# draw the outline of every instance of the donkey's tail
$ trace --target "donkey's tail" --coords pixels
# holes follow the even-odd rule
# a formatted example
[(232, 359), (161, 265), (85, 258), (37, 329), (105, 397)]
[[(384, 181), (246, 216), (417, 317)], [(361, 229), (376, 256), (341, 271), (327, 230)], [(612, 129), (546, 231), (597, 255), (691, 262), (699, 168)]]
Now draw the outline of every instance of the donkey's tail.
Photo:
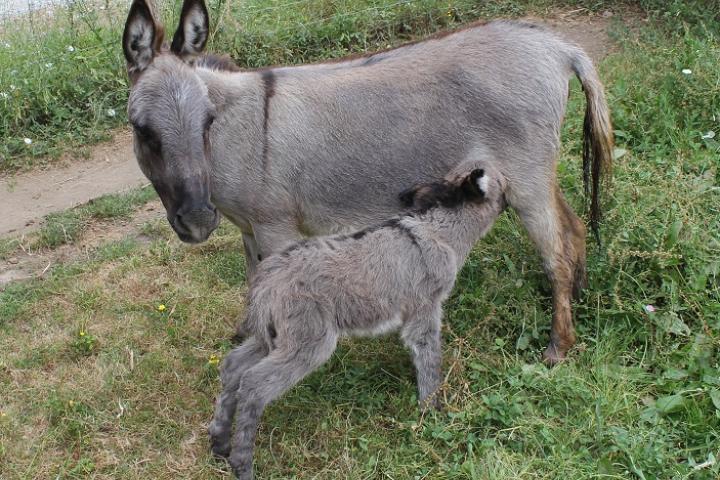
[(581, 83), (586, 97), (586, 110), (584, 120), (583, 157), (583, 179), (586, 199), (589, 195), (591, 199), (590, 210), (590, 225), (597, 242), (600, 244), (599, 224), (601, 217), (601, 210), (599, 202), (601, 175), (611, 175), (613, 150), (613, 133), (609, 111), (604, 92), (603, 86), (591, 61), (583, 51), (578, 49), (572, 53), (571, 66)]

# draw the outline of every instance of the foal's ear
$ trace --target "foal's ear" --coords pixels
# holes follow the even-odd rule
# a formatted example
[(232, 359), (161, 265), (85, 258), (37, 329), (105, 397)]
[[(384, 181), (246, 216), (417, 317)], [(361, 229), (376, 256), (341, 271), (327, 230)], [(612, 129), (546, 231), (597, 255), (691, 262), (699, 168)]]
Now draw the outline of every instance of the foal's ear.
[(485, 197), (487, 193), (488, 183), (488, 177), (483, 169), (473, 169), (463, 180), (461, 186), (463, 192), (467, 199), (480, 199)]
[(401, 203), (405, 208), (409, 208), (413, 207), (416, 195), (419, 187), (415, 186), (405, 190), (400, 193), (398, 197)]
[(209, 27), (209, 15), (204, 0), (184, 0), (179, 26), (174, 36), (171, 46), (171, 51), (179, 56), (193, 55), (200, 54), (205, 47), (208, 39)]
[(124, 54), (128, 64), (128, 73), (132, 77), (146, 69), (160, 49), (163, 38), (162, 28), (156, 24), (151, 10), (145, 0), (134, 0), (131, 6), (125, 26), (122, 43)]

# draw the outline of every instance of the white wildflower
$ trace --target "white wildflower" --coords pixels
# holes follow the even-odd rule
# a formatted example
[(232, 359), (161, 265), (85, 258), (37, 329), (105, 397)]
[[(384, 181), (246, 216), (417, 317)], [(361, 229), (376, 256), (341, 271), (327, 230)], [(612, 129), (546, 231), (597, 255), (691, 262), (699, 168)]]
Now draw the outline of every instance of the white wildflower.
[(32, 139), (28, 138), (24, 138), (24, 143), (27, 145), (31, 145), (33, 143)]
[(0, 97), (4, 99), (5, 99), (9, 98), (9, 94), (5, 92), (0, 92)]
[(49, 69), (53, 67), (53, 63), (49, 62), (45, 64), (45, 67)]
[(653, 313), (657, 310), (656, 309), (653, 305), (648, 304), (647, 306), (646, 304), (644, 308), (647, 313)]
[(72, 53), (73, 52), (75, 51), (75, 48), (71, 45), (67, 47), (67, 51)]
[(110, 117), (114, 117), (116, 116), (116, 112), (113, 108), (107, 110), (107, 115)]
[(683, 69), (682, 72), (684, 75), (690, 75), (692, 74), (692, 70), (690, 69)]
[(11, 48), (11, 46), (9, 42), (4, 42), (3, 45), (6, 48)]
[(9, 86), (11, 91), (14, 91), (18, 88), (14, 85), (12, 84)]
[(713, 131), (711, 130), (702, 135), (701, 139), (713, 139), (716, 135), (715, 131)]

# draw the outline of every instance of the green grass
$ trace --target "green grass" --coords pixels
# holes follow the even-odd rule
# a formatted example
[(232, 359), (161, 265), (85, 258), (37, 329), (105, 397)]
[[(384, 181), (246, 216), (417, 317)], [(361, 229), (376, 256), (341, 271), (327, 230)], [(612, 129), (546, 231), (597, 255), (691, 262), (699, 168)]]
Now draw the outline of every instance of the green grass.
[[(256, 462), (259, 478), (338, 479), (387, 478), (401, 479), (614, 478), (661, 479), (716, 479), (720, 474), (720, 185), (717, 143), (701, 135), (719, 128), (720, 45), (715, 21), (687, 4), (667, 19), (643, 28), (637, 41), (629, 37), (622, 52), (608, 58), (601, 66), (623, 156), (617, 159), (612, 186), (606, 195), (602, 250), (589, 243), (590, 286), (575, 307), (579, 344), (565, 364), (550, 370), (537, 362), (550, 330), (551, 304), (540, 261), (514, 215), (504, 215), (490, 235), (473, 251), (445, 308), (446, 413), (421, 416), (416, 406), (412, 363), (396, 337), (344, 341), (330, 361), (267, 410), (258, 436)], [(210, 459), (205, 430), (220, 383), (212, 357), (228, 352), (234, 323), (242, 315), (245, 272), (238, 229), (224, 222), (206, 245), (190, 247), (178, 243), (167, 223), (151, 223), (142, 229), (153, 241), (147, 246), (126, 240), (103, 246), (87, 261), (53, 267), (46, 280), (13, 285), (0, 293), (0, 472), (3, 479), (38, 478), (229, 478), (225, 467)], [(575, 210), (583, 206), (580, 165), (583, 97), (573, 83), (558, 176)]]

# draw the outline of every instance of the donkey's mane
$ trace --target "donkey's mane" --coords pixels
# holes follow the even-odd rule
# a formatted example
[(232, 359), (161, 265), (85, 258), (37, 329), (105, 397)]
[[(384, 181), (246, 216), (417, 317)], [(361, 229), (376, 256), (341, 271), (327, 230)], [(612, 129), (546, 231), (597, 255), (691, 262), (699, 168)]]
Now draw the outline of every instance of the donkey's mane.
[[(367, 52), (360, 52), (335, 58), (325, 59), (304, 65), (326, 65), (364, 60), (359, 66), (364, 66), (376, 63), (381, 60), (383, 54), (402, 49), (416, 44), (439, 39), (490, 23), (486, 20), (480, 20), (458, 28), (443, 30), (416, 40), (407, 41), (391, 47)], [(218, 71), (232, 72), (247, 71), (263, 71), (275, 68), (280, 68), (288, 65), (272, 65), (255, 69), (241, 69), (230, 56), (226, 54), (221, 55), (209, 53), (205, 53), (190, 61), (191, 65)], [(514, 20), (496, 20), (495, 23), (507, 23), (527, 28), (544, 30), (543, 26), (529, 22)]]
[(218, 71), (235, 72), (242, 71), (240, 69), (229, 55), (219, 55), (207, 53), (193, 59), (190, 63), (192, 66), (205, 68)]

